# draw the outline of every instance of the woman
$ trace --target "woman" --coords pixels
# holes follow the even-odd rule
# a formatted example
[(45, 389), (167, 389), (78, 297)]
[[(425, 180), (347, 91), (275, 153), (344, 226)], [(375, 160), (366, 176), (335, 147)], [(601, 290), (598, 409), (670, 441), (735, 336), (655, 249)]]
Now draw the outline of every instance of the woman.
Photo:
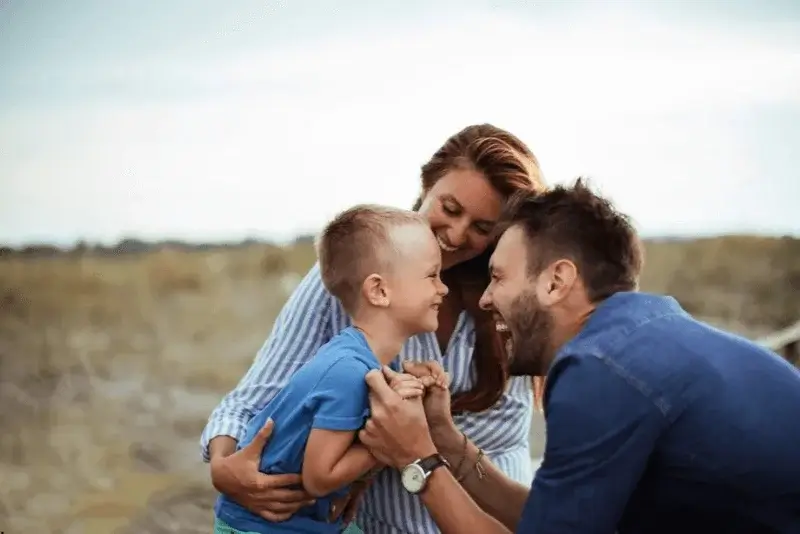
[[(488, 260), (491, 254), (492, 230), (508, 197), (521, 189), (543, 189), (540, 168), (534, 155), (518, 138), (503, 130), (487, 124), (470, 126), (450, 137), (422, 168), (422, 192), (414, 208), (427, 218), (442, 250), (443, 279), (450, 291), (439, 313), (439, 331), (410, 339), (399, 356), (401, 360), (437, 360), (451, 376), (452, 407), (458, 427), (507, 475), (527, 485), (532, 477), (528, 440), (532, 409), (530, 380), (524, 377), (508, 379), (505, 343), (498, 333), (492, 316), (479, 308), (478, 301), (488, 282)], [(288, 300), (250, 370), (235, 389), (226, 396), (212, 414), (201, 440), (205, 460), (210, 460), (214, 486), (273, 521), (295, 512), (303, 495), (286, 488), (298, 479), (258, 474), (256, 459), (247, 452), (231, 456), (247, 422), (331, 336), (349, 324), (340, 304), (324, 290), (317, 265), (313, 267)], [(438, 531), (419, 499), (403, 490), (397, 472), (387, 469), (380, 473), (365, 494), (355, 522), (369, 534), (434, 533)]]

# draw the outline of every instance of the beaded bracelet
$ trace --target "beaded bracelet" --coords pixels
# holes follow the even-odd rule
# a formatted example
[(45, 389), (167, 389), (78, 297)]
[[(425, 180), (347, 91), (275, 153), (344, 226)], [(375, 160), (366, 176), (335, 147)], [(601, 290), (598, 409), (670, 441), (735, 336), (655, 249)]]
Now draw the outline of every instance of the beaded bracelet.
[[(483, 460), (484, 453), (483, 449), (479, 448), (475, 463), (472, 468), (477, 471), (479, 480), (483, 480), (486, 474), (484, 469), (481, 463), (482, 458)], [(472, 470), (471, 469), (466, 472), (457, 478), (457, 480), (460, 484), (469, 474)]]

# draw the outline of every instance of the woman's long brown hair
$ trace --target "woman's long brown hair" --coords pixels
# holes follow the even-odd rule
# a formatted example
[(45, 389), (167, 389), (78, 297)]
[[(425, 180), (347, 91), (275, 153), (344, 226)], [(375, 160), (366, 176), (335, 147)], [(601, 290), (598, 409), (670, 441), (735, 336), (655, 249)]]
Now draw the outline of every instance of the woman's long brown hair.
[[(528, 147), (513, 134), (489, 124), (469, 126), (449, 138), (427, 163), (422, 166), (421, 172), (423, 195), (446, 173), (455, 169), (470, 169), (480, 171), (505, 200), (520, 190), (545, 190), (537, 159)], [(454, 395), (452, 401), (452, 413), (484, 411), (497, 403), (505, 390), (508, 380), (508, 356), (506, 352), (505, 340), (496, 330), (496, 325), (491, 313), (481, 310), (478, 302), (489, 281), (488, 262), (495, 246), (491, 245), (483, 253), (472, 259), (452, 267), (443, 273), (442, 277), (451, 294), (459, 296), (467, 313), (473, 318), (475, 325), (475, 344), (473, 358), (477, 380), (471, 390)], [(413, 209), (419, 209), (422, 200), (421, 196)], [(541, 389), (534, 387), (535, 393)], [(541, 402), (537, 395), (537, 405)]]

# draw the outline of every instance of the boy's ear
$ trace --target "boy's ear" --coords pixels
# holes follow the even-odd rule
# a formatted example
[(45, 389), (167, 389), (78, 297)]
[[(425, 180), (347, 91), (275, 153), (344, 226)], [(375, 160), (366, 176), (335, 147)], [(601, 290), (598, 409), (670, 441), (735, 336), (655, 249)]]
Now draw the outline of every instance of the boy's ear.
[(367, 276), (362, 286), (362, 292), (367, 301), (371, 305), (377, 307), (385, 308), (389, 306), (391, 299), (390, 290), (386, 281), (383, 277), (378, 274), (374, 273)]

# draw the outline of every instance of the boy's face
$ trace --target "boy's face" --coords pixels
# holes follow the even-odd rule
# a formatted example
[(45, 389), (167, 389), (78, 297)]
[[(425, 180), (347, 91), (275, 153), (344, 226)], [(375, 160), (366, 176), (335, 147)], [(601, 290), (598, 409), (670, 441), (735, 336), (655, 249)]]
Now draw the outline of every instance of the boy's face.
[(440, 279), (441, 261), (441, 251), (435, 237), (430, 229), (421, 225), (405, 225), (392, 230), (392, 239), (398, 253), (397, 261), (392, 265), (391, 274), (388, 278), (391, 289), (391, 298), (390, 311), (410, 335), (435, 331), (438, 327), (438, 315), (439, 307), (448, 291)]

